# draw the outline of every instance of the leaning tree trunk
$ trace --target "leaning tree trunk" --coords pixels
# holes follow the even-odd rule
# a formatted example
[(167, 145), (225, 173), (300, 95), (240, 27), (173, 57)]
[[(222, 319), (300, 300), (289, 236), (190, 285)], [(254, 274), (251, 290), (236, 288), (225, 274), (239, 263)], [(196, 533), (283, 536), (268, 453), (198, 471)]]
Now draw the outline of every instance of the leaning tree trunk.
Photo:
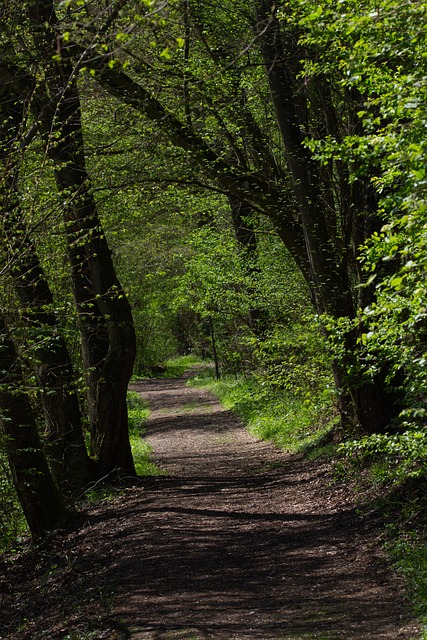
[(83, 431), (83, 422), (79, 404), (74, 373), (70, 355), (54, 311), (54, 301), (34, 247), (22, 222), (19, 223), (19, 231), (14, 219), (16, 212), (9, 209), (5, 222), (6, 237), (9, 241), (8, 246), (13, 284), (21, 303), (21, 313), (28, 330), (33, 352), (33, 360), (47, 427), (47, 453), (54, 477), (61, 490), (67, 493), (83, 487), (95, 477), (94, 463), (88, 456), (85, 445)]
[(116, 276), (111, 254), (98, 215), (85, 162), (79, 98), (74, 69), (66, 48), (62, 50), (62, 61), (51, 62), (57, 51), (57, 21), (52, 0), (33, 0), (29, 5), (28, 14), (32, 22), (40, 61), (46, 65), (46, 87), (51, 97), (61, 94), (51, 119), (44, 122), (46, 133), (54, 134), (48, 140), (48, 152), (55, 165), (56, 182), (64, 203), (63, 207), (66, 238), (68, 243), (76, 303), (82, 332), (83, 352), (89, 372), (92, 454), (98, 462), (101, 474), (109, 474), (119, 469), (134, 476), (135, 470), (129, 442), (126, 397), (128, 383), (133, 370), (136, 348), (136, 341), (130, 305)]
[(55, 175), (59, 191), (67, 197), (64, 216), (70, 259), (73, 270), (74, 289), (84, 340), (83, 350), (90, 373), (92, 436), (92, 453), (98, 462), (101, 473), (105, 474), (119, 468), (131, 474), (135, 473), (129, 442), (126, 397), (128, 383), (132, 373), (136, 350), (136, 341), (130, 305), (116, 276), (111, 254), (99, 220), (84, 161), (79, 102), (76, 84), (72, 82), (66, 89), (57, 114), (57, 138), (50, 148), (49, 153), (55, 164)]
[(21, 303), (21, 314), (29, 332), (33, 355), (33, 360), (46, 422), (49, 461), (56, 481), (61, 490), (70, 493), (85, 486), (94, 476), (93, 464), (86, 451), (82, 427), (83, 422), (79, 404), (75, 379), (71, 358), (54, 310), (54, 300), (21, 211), (18, 196), (18, 178), (22, 154), (14, 145), (18, 139), (25, 111), (26, 92), (31, 90), (30, 79), (19, 72), (18, 68), (8, 68), (3, 62), (2, 75), (8, 74), (8, 82), (0, 89), (0, 115), (5, 126), (1, 127), (4, 144), (0, 154), (3, 165), (3, 177), (0, 183), (0, 195), (3, 213), (3, 236), (5, 243), (5, 259), (9, 263), (12, 282)]
[(15, 488), (33, 538), (39, 538), (60, 525), (69, 514), (51, 475), (46, 459), (43, 452), (30, 402), (24, 388), (21, 369), (14, 344), (8, 332), (4, 316), (0, 313), (0, 426), (4, 436)]

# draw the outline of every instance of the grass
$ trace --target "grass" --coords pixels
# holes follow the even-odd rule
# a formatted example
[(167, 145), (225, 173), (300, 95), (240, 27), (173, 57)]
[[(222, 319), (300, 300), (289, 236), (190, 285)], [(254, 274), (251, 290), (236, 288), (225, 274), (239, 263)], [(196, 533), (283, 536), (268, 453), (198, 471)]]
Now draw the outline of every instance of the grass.
[(385, 550), (391, 559), (396, 570), (404, 578), (407, 592), (412, 602), (414, 613), (425, 627), (419, 640), (427, 640), (427, 484), (425, 480), (415, 480), (411, 479), (390, 492), (390, 496), (384, 499), (383, 508), (387, 522), (387, 539)]
[(231, 376), (225, 376), (219, 381), (214, 380), (212, 369), (207, 368), (190, 380), (189, 384), (206, 388), (217, 396), (224, 406), (238, 415), (251, 433), (260, 439), (273, 441), (280, 449), (291, 452), (317, 451), (318, 456), (324, 451), (323, 443), (336, 424), (332, 404), (326, 397), (318, 396), (304, 397), (281, 391), (276, 391), (254, 379)]
[(199, 364), (203, 362), (199, 357), (192, 355), (185, 356), (180, 356), (176, 358), (170, 359), (165, 362), (165, 372), (160, 376), (167, 378), (180, 378), (192, 365)]
[(408, 532), (400, 531), (396, 537), (392, 536), (386, 546), (386, 550), (394, 562), (396, 570), (404, 577), (408, 592), (413, 604), (415, 615), (420, 619), (424, 626), (422, 640), (427, 640), (427, 543), (425, 532), (412, 530)]
[(132, 382), (149, 378), (179, 378), (193, 365), (203, 363), (202, 359), (193, 355), (187, 355), (185, 356), (180, 356), (173, 358), (167, 360), (161, 364), (148, 366), (146, 368), (140, 375), (135, 374), (132, 378)]
[(5, 452), (0, 449), (0, 554), (5, 550), (13, 551), (13, 546), (18, 542), (24, 539), (28, 533), (28, 527), (21, 507), (17, 498), (7, 460)]
[(136, 392), (129, 391), (127, 395), (128, 413), (129, 437), (135, 466), (138, 476), (156, 476), (163, 475), (164, 472), (155, 465), (150, 459), (152, 448), (147, 441), (143, 438), (145, 431), (145, 426), (149, 413), (149, 409), (146, 401)]

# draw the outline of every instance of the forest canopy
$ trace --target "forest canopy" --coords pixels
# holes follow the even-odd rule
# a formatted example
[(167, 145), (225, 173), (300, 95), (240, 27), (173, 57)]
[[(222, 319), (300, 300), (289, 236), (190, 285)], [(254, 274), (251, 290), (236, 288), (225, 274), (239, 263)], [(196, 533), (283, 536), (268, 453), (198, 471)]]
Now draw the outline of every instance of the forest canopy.
[(262, 377), (268, 387), (300, 394), (322, 407), (334, 404), (343, 439), (364, 450), (396, 448), (412, 473), (424, 473), (426, 401), (426, 125), (426, 4), (413, 1), (313, 2), (309, 0), (205, 3), (201, 1), (3, 0), (0, 63), (1, 155), (0, 424), (16, 491), (33, 534), (37, 536), (59, 521), (70, 507), (70, 498), (93, 480), (119, 473), (136, 475), (128, 435), (126, 393), (132, 373), (147, 374), (172, 355), (190, 353), (216, 358), (218, 371)]

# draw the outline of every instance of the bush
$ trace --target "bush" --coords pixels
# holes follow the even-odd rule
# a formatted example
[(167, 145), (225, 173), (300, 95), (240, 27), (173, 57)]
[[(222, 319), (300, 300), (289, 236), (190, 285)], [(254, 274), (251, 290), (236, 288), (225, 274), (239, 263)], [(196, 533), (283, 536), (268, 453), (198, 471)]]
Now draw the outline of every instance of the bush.
[(344, 454), (348, 460), (360, 465), (366, 464), (371, 465), (381, 463), (383, 482), (400, 483), (410, 478), (423, 478), (427, 476), (427, 432), (412, 424), (404, 433), (394, 434), (375, 434), (343, 443), (338, 447), (338, 451)]

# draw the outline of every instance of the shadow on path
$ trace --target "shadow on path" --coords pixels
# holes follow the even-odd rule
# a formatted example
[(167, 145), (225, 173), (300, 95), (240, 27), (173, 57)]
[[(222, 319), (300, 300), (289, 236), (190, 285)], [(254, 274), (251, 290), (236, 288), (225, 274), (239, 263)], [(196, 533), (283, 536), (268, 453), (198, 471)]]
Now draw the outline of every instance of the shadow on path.
[[(107, 582), (115, 585), (115, 615), (134, 640), (185, 640), (308, 639), (313, 638), (358, 640), (412, 638), (415, 629), (405, 608), (397, 586), (355, 515), (352, 504), (336, 509), (336, 501), (329, 506), (322, 469), (315, 463), (307, 464), (249, 436), (234, 416), (221, 408), (213, 397), (199, 389), (188, 389), (182, 381), (161, 380), (138, 383), (137, 390), (150, 401), (152, 412), (148, 426), (149, 440), (154, 447), (155, 461), (167, 471), (170, 477), (154, 479), (147, 485), (144, 499), (133, 493), (123, 507), (122, 533), (129, 547), (128, 556), (118, 551), (106, 574)], [(115, 506), (111, 517), (121, 518)], [(128, 520), (129, 507), (133, 512), (132, 520)]]
[(338, 486), (328, 486), (329, 469), (324, 462), (310, 462), (280, 452), (270, 444), (254, 440), (231, 413), (224, 410), (210, 394), (185, 386), (185, 380), (156, 380), (132, 386), (149, 400), (152, 411), (147, 429), (157, 463), (168, 473), (165, 477), (141, 478), (137, 486), (122, 486), (114, 498), (82, 506), (75, 528), (55, 532), (43, 544), (23, 553), (0, 558), (0, 640), (238, 640), (410, 640), (418, 630), (402, 597), (399, 584), (384, 563), (372, 524), (358, 517), (350, 498)]

